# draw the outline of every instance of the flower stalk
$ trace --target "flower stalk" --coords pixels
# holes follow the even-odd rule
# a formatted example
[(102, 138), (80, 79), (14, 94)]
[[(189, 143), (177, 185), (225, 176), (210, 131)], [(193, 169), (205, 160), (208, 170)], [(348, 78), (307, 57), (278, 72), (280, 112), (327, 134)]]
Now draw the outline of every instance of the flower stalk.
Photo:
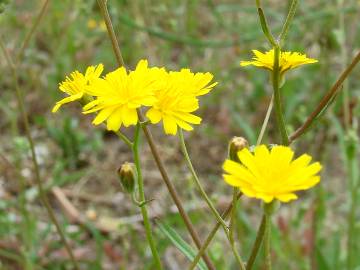
[[(211, 242), (216, 234), (221, 225), (222, 224), (218, 221), (210, 232), (203, 244), (199, 250), (196, 256), (191, 264), (188, 269), (189, 270), (193, 270), (196, 266), (208, 247)], [(234, 205), (233, 202), (231, 202), (221, 216), (224, 221), (230, 214)], [(237, 196), (237, 200), (239, 200), (242, 195), (242, 194), (240, 191)]]
[(274, 48), (274, 65), (272, 75), (273, 92), (274, 96), (274, 102), (275, 112), (278, 128), (281, 135), (283, 145), (289, 145), (289, 141), (285, 123), (283, 115), (281, 96), (279, 84), (280, 84), (279, 60), (280, 56), (280, 48), (277, 44)]
[(219, 222), (220, 222), (224, 229), (225, 233), (228, 233), (227, 225), (225, 221), (223, 220), (213, 204), (203, 188), (198, 176), (197, 175), (191, 161), (190, 157), (188, 153), (183, 134), (182, 129), (180, 129), (179, 132), (179, 136), (181, 149), (183, 153), (188, 167), (193, 177), (194, 181), (195, 184), (204, 200), (205, 200), (213, 214)]
[(292, 20), (293, 20), (294, 16), (295, 15), (298, 3), (298, 0), (293, 0), (290, 7), (289, 11), (282, 29), (280, 34), (278, 38), (279, 43), (281, 46), (281, 44), (286, 37), (288, 30)]
[(258, 231), (256, 237), (254, 244), (252, 248), (251, 253), (246, 265), (246, 270), (251, 270), (255, 262), (256, 258), (261, 246), (262, 242), (264, 238), (265, 233), (265, 229), (267, 220), (265, 215), (263, 215)]
[[(239, 265), (241, 270), (245, 270), (245, 267), (243, 262), (239, 254), (236, 249), (235, 242), (230, 238), (229, 231), (227, 227), (227, 225), (220, 215), (207, 195), (201, 184), (199, 179), (193, 166), (189, 155), (186, 146), (183, 134), (182, 129), (179, 130), (180, 145), (189, 169), (193, 177), (194, 181), (202, 196), (207, 203), (212, 212), (216, 218), (223, 228), (225, 233), (226, 234), (233, 252), (236, 259)], [(236, 204), (236, 193), (233, 197), (233, 201), (235, 201), (235, 204), (233, 204), (233, 209), (235, 208)]]
[(158, 253), (156, 247), (155, 242), (153, 238), (150, 220), (149, 219), (147, 210), (146, 203), (142, 173), (141, 169), (139, 153), (140, 135), (140, 130), (141, 128), (139, 123), (138, 123), (135, 130), (134, 141), (132, 149), (134, 160), (136, 170), (137, 174), (138, 188), (140, 204), (139, 205), (143, 219), (145, 229), (146, 237), (150, 246), (151, 251), (153, 256), (156, 267), (156, 269), (161, 270), (162, 268), (161, 261)]

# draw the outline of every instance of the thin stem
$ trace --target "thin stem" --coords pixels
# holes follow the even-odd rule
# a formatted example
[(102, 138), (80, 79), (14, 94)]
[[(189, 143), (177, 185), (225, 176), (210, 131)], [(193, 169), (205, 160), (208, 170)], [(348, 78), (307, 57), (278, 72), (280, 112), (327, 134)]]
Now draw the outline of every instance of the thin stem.
[(238, 188), (234, 187), (233, 190), (232, 203), (233, 207), (232, 208), (230, 220), (229, 227), (229, 238), (232, 245), (234, 245), (234, 233), (236, 224), (236, 218), (237, 200)]
[[(142, 125), (142, 128), (150, 148), (156, 164), (173, 200), (177, 207), (180, 215), (182, 218), (193, 240), (198, 248), (202, 247), (201, 246), (201, 242), (199, 237), (193, 225), (182, 204), (181, 200), (169, 178), (164, 166), (162, 159), (161, 159), (151, 133), (147, 125)], [(107, 9), (105, 0), (97, 0), (100, 8), (101, 12), (106, 24), (109, 37), (112, 43), (117, 62), (120, 66), (124, 66), (124, 62), (121, 53), (120, 47), (117, 41), (115, 33), (113, 29), (110, 16)], [(215, 270), (215, 268), (207, 254), (203, 254), (203, 259), (207, 266), (211, 270)], [(139, 120), (144, 123), (144, 118), (140, 110), (138, 112)]]
[[(216, 234), (222, 223), (218, 222), (214, 225), (213, 229), (210, 232), (203, 245), (198, 252), (198, 253), (189, 267), (188, 270), (193, 270), (196, 266), (208, 247), (211, 242)], [(228, 217), (232, 210), (233, 206), (233, 202), (231, 202), (221, 216), (224, 220)], [(237, 201), (242, 195), (242, 193), (240, 191), (239, 194), (237, 196)]]
[(260, 249), (264, 236), (266, 224), (267, 220), (265, 215), (263, 215), (257, 234), (254, 244), (252, 248), (251, 254), (247, 262), (246, 266), (246, 270), (251, 270), (253, 266), (256, 259), (258, 253)]
[[(138, 189), (140, 202), (146, 202), (144, 190), (144, 186), (142, 174), (140, 162), (139, 152), (140, 134), (140, 124), (138, 123), (136, 127), (134, 139), (134, 143), (132, 148), (136, 170), (137, 171)], [(142, 203), (140, 207), (143, 218), (146, 236), (156, 265), (156, 269), (160, 270), (162, 269), (161, 262), (159, 255), (156, 248), (155, 242), (152, 235), (151, 224), (149, 219), (147, 210), (146, 203)]]
[(265, 258), (265, 268), (266, 270), (270, 270), (272, 269), (271, 264), (271, 243), (270, 239), (271, 233), (271, 216), (266, 214), (265, 233), (264, 240)]
[(114, 52), (118, 63), (120, 67), (125, 65), (120, 48), (120, 47), (115, 34), (110, 16), (108, 10), (106, 2), (108, 1), (104, 0), (97, 0), (99, 6), (105, 22), (107, 29), (108, 34), (111, 41)]
[[(344, 2), (345, 1), (342, 0), (338, 1), (338, 6), (340, 11), (339, 14), (339, 26), (342, 36), (340, 49), (341, 51), (341, 65), (342, 69), (345, 69), (347, 65), (348, 60), (348, 56), (346, 40), (347, 40), (345, 26), (345, 15), (343, 10), (344, 6)], [(345, 129), (348, 131), (351, 125), (350, 112), (349, 88), (349, 84), (347, 79), (343, 84), (343, 105), (344, 121)]]
[(281, 32), (278, 39), (280, 45), (282, 42), (285, 38), (287, 34), (290, 24), (293, 19), (297, 8), (298, 2), (298, 0), (293, 0), (290, 7), (287, 17), (284, 24)]
[(115, 132), (115, 134), (122, 140), (131, 148), (133, 148), (133, 144), (128, 138), (128, 137), (121, 132), (119, 131)]
[(79, 269), (79, 267), (71, 249), (67, 241), (64, 233), (53, 211), (49, 202), (41, 180), (40, 171), (38, 163), (33, 140), (31, 135), (29, 122), (27, 113), (26, 113), (22, 95), (19, 85), (18, 80), (17, 70), (14, 64), (3, 43), (0, 37), (0, 46), (3, 52), (12, 72), (14, 86), (15, 88), (17, 100), (20, 112), (24, 123), (26, 136), (30, 146), (31, 155), (34, 169), (35, 173), (35, 178), (37, 185), (39, 193), (40, 198), (47, 211), (50, 218), (52, 222), (55, 226), (60, 237), (61, 241), (62, 241), (75, 268), (75, 269)]
[(28, 45), (32, 37), (39, 25), (43, 17), (44, 16), (50, 1), (49, 0), (45, 0), (45, 1), (40, 11), (40, 12), (36, 18), (30, 30), (27, 34), (21, 47), (17, 56), (16, 61), (16, 66), (20, 62), (24, 52)]
[[(179, 130), (180, 145), (189, 169), (195, 181), (195, 183), (201, 194), (207, 203), (209, 207), (218, 221), (222, 226), (226, 235), (227, 235), (229, 242), (235, 257), (237, 261), (240, 266), (240, 268), (245, 270), (244, 264), (241, 258), (236, 249), (235, 242), (230, 239), (229, 232), (227, 226), (227, 225), (220, 215), (207, 195), (201, 184), (199, 179), (193, 166), (189, 155), (186, 146), (183, 134), (182, 129)], [(235, 202), (236, 200), (236, 195), (235, 197)]]
[(203, 198), (206, 202), (214, 215), (219, 222), (220, 222), (224, 229), (225, 233), (228, 233), (227, 225), (218, 212), (208, 196), (207, 196), (206, 192), (202, 186), (200, 181), (192, 164), (190, 157), (188, 153), (183, 134), (182, 129), (179, 129), (179, 133), (180, 145), (186, 161), (188, 167), (193, 177), (195, 184), (200, 192)]
[(281, 95), (279, 85), (280, 78), (279, 65), (280, 51), (280, 47), (275, 45), (274, 50), (274, 63), (272, 75), (273, 90), (274, 96), (275, 112), (278, 128), (281, 135), (283, 145), (288, 145), (289, 141), (283, 116), (282, 106), (281, 99)]
[(360, 51), (359, 51), (350, 64), (343, 72), (335, 83), (319, 103), (315, 109), (309, 116), (306, 120), (290, 137), (290, 143), (292, 142), (304, 134), (313, 123), (316, 119), (317, 117), (324, 109), (339, 91), (341, 91), (341, 86), (344, 82), (345, 80), (353, 70), (360, 60)]
[(268, 107), (265, 118), (264, 119), (257, 141), (257, 145), (259, 145), (260, 144), (262, 140), (266, 129), (268, 125), (269, 120), (273, 107), (274, 95), (272, 94), (270, 102), (268, 106)]
[[(201, 249), (202, 245), (199, 237), (192, 224), (190, 219), (185, 210), (182, 204), (179, 196), (174, 186), (171, 182), (166, 171), (163, 163), (161, 159), (151, 133), (147, 126), (142, 126), (144, 133), (146, 137), (153, 156), (156, 163), (164, 181), (173, 200), (178, 209), (179, 213), (183, 220), (193, 240), (197, 247), (197, 248)], [(215, 267), (207, 255), (204, 250), (201, 254), (199, 258), (202, 257), (207, 266), (211, 270), (215, 270)], [(143, 116), (139, 112), (140, 121), (142, 121)]]

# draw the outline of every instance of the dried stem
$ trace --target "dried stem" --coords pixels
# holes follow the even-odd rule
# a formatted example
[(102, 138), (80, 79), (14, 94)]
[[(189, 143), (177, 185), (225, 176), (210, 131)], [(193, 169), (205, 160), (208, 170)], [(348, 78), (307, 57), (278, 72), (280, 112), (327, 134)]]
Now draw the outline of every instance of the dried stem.
[(315, 109), (306, 120), (303, 125), (300, 126), (290, 137), (290, 143), (291, 143), (305, 133), (308, 129), (313, 123), (316, 119), (318, 115), (322, 112), (331, 101), (337, 93), (337, 92), (341, 90), (340, 87), (343, 83), (345, 80), (353, 70), (360, 60), (360, 51), (359, 51), (350, 64), (343, 72), (335, 83), (332, 87), (322, 99), (319, 103)]

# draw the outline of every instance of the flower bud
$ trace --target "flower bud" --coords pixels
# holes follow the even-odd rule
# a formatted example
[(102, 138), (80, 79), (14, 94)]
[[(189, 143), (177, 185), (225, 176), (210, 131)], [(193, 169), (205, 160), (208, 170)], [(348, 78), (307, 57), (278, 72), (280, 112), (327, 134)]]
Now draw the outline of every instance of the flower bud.
[(229, 149), (228, 151), (229, 159), (234, 161), (239, 162), (238, 156), (237, 153), (243, 149), (247, 147), (248, 147), (248, 143), (246, 139), (242, 137), (233, 137), (229, 144)]
[(122, 186), (125, 192), (130, 193), (132, 193), (133, 192), (135, 188), (135, 184), (136, 174), (134, 170), (134, 164), (132, 163), (125, 162), (120, 168), (118, 171), (118, 176), (120, 180)]

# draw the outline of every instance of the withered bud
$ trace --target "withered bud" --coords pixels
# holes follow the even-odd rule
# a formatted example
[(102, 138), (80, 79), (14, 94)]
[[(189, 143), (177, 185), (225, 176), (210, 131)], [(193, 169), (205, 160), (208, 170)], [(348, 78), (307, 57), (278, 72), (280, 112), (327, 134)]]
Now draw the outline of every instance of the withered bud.
[(238, 156), (237, 153), (243, 149), (247, 147), (248, 147), (248, 143), (246, 139), (242, 137), (233, 137), (229, 144), (229, 148), (228, 152), (229, 158), (230, 159), (234, 161), (239, 162)]
[(136, 174), (134, 168), (134, 164), (132, 163), (125, 162), (118, 170), (118, 176), (120, 180), (122, 186), (125, 192), (130, 193), (132, 193), (133, 192), (135, 188), (135, 184)]

